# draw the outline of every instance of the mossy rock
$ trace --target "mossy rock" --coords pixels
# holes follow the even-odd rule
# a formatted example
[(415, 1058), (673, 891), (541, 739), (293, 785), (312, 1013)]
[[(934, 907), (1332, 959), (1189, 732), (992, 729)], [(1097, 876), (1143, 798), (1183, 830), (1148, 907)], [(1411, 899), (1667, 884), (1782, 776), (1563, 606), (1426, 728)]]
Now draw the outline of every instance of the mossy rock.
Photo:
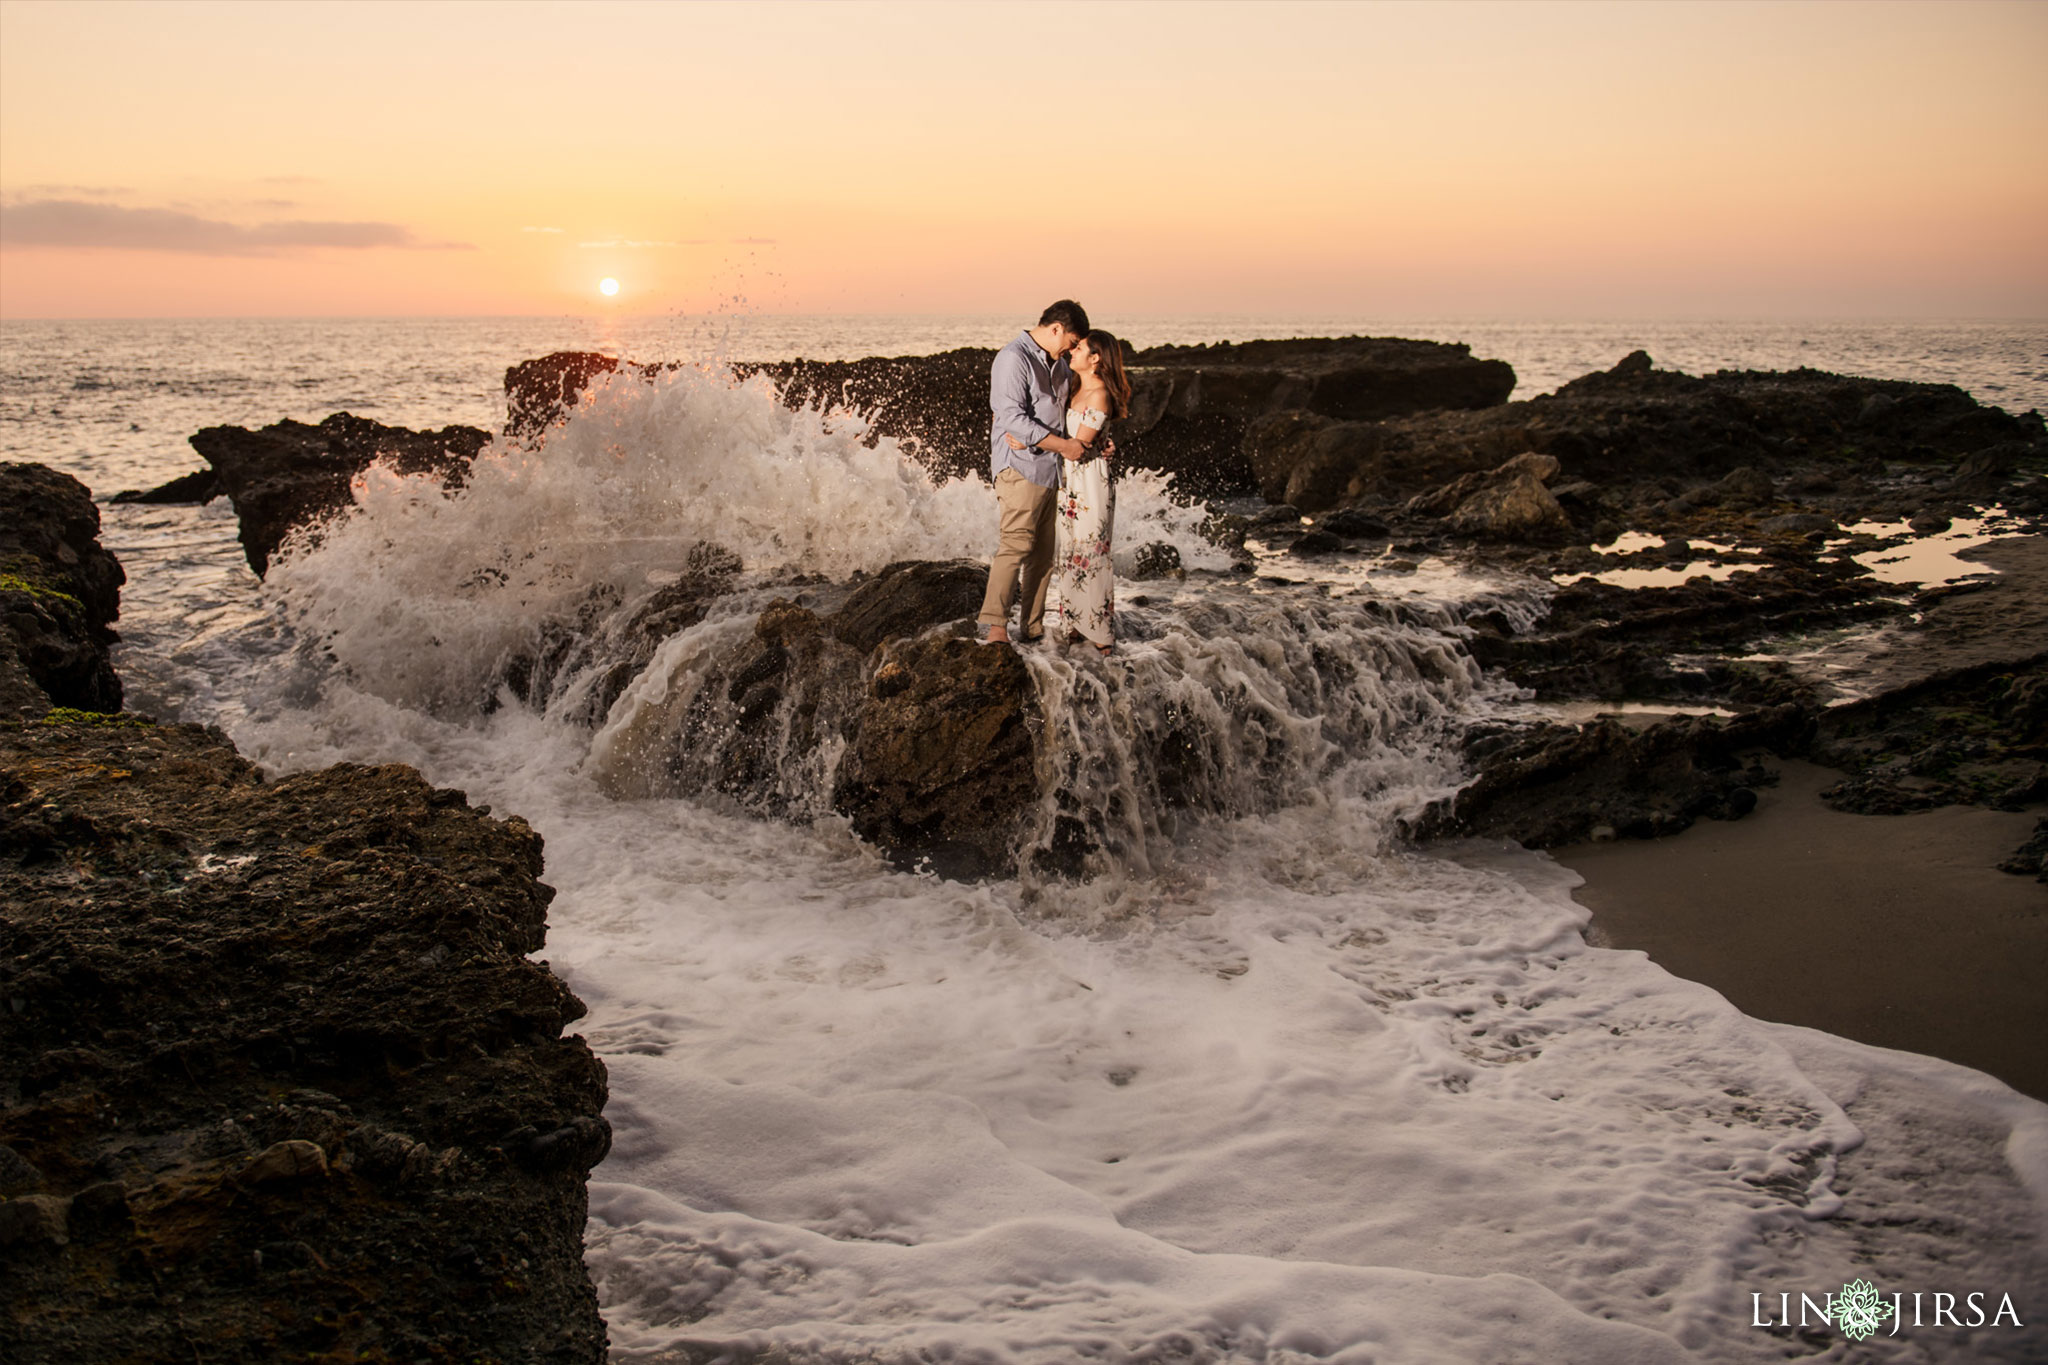
[(73, 611), (83, 614), (83, 603), (75, 596), (52, 587), (11, 567), (7, 570), (0, 572), (0, 592), (18, 592), (37, 599), (59, 603)]
[(111, 727), (128, 728), (155, 728), (155, 722), (147, 717), (128, 712), (110, 713), (95, 712), (66, 707), (55, 707), (40, 719), (40, 723), (47, 725), (84, 725), (105, 728)]

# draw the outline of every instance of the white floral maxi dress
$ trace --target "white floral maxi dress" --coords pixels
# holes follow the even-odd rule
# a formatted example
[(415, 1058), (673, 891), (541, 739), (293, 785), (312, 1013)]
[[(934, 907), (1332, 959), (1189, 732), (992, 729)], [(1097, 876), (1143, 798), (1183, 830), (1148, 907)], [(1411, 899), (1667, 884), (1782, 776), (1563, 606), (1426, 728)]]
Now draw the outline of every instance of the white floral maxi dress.
[[(1113, 574), (1111, 560), (1114, 502), (1114, 489), (1106, 460), (1092, 453), (1082, 460), (1063, 460), (1056, 504), (1055, 555), (1048, 595), (1054, 610), (1053, 629), (1081, 635), (1097, 646), (1110, 646), (1114, 641)], [(1065, 418), (1069, 436), (1083, 428), (1103, 429), (1109, 418), (1101, 410), (1068, 408)]]

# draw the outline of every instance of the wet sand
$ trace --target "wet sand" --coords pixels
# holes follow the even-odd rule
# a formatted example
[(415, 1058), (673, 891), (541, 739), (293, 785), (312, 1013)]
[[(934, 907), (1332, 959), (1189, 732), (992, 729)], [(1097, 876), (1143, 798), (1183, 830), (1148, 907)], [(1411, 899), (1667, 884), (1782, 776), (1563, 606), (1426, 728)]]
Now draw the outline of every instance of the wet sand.
[(1710, 985), (1751, 1016), (1818, 1028), (1871, 1044), (1930, 1054), (1988, 1072), (2030, 1096), (2048, 1100), (2048, 884), (1996, 871), (1996, 864), (2029, 837), (2038, 815), (1957, 806), (1897, 816), (1844, 815), (1821, 804), (1817, 794), (1842, 774), (1802, 762), (1771, 762), (1784, 773), (1779, 786), (1762, 790), (1757, 810), (1739, 822), (1704, 821), (1669, 839), (1571, 845), (1552, 851), (1558, 861), (1586, 878), (1573, 895), (1594, 913), (1589, 938), (1604, 946), (1640, 949), (1675, 974)]

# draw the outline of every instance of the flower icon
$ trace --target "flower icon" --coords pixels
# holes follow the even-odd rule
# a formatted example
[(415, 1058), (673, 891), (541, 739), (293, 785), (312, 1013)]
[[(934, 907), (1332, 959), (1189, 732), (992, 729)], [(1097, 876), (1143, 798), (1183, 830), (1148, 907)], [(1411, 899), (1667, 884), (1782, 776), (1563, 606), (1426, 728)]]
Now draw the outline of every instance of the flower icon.
[(1833, 1304), (1837, 1324), (1845, 1335), (1856, 1341), (1867, 1339), (1885, 1319), (1896, 1311), (1896, 1305), (1883, 1302), (1873, 1285), (1859, 1277), (1844, 1285)]

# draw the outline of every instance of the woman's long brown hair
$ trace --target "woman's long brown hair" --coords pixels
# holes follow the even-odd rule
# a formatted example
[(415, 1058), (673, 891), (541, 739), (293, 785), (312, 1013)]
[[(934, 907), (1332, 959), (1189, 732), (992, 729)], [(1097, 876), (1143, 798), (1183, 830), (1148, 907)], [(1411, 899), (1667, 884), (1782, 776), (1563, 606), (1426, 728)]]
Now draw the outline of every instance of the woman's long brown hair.
[(1091, 349), (1099, 358), (1097, 373), (1107, 388), (1112, 407), (1110, 417), (1118, 419), (1128, 416), (1132, 389), (1124, 365), (1122, 343), (1110, 333), (1099, 329), (1090, 331), (1086, 339)]

